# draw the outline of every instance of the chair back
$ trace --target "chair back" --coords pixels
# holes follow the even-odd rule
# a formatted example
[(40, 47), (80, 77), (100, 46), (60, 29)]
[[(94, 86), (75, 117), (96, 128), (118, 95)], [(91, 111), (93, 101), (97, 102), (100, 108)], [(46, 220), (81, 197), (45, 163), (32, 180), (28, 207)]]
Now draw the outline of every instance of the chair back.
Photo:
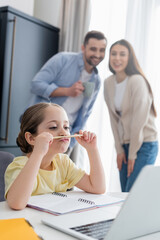
[(0, 202), (5, 200), (4, 195), (5, 191), (5, 187), (4, 178), (5, 171), (8, 165), (12, 162), (14, 157), (15, 157), (14, 155), (8, 152), (0, 151)]

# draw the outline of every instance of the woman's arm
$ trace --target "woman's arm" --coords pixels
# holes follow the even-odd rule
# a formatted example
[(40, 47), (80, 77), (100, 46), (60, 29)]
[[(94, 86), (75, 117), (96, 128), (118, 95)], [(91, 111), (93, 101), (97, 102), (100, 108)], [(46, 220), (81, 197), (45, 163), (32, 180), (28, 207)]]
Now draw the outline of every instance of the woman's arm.
[(87, 131), (83, 132), (81, 131), (78, 133), (83, 134), (83, 137), (79, 138), (80, 137), (76, 138), (79, 144), (83, 146), (86, 150), (87, 151), (90, 163), (90, 174), (85, 174), (82, 178), (75, 186), (87, 192), (93, 193), (100, 194), (104, 193), (106, 190), (105, 175), (104, 170), (102, 164), (97, 146), (97, 141), (96, 136), (94, 133), (86, 132)]
[(128, 158), (131, 160), (135, 160), (137, 156), (137, 153), (141, 146), (143, 142), (144, 138), (144, 130), (146, 125), (148, 121), (149, 116), (151, 113), (151, 108), (152, 100), (147, 86), (142, 76), (138, 75), (132, 77), (133, 81), (132, 79), (130, 86), (131, 96), (131, 111), (130, 132), (130, 143), (129, 154)]

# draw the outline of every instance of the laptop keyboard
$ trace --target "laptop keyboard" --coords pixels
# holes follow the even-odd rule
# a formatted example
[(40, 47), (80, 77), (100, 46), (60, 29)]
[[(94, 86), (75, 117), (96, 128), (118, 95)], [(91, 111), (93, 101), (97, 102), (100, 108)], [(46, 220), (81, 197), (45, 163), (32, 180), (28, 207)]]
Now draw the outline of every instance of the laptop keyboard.
[(114, 219), (109, 219), (111, 220), (107, 220), (94, 223), (83, 225), (71, 228), (71, 229), (79, 232), (86, 235), (96, 239), (99, 240), (103, 240), (105, 237)]

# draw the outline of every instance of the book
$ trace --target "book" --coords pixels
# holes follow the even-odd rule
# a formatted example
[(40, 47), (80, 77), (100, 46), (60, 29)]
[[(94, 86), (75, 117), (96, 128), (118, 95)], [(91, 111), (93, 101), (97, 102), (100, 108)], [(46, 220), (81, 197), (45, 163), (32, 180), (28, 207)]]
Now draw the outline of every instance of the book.
[(17, 218), (13, 219), (1, 219), (0, 222), (0, 239), (3, 240), (14, 240), (12, 239), (19, 240), (26, 240), (30, 239), (34, 240), (38, 240), (43, 239), (36, 234), (33, 228), (29, 222), (29, 221), (24, 218)]
[(29, 207), (37, 210), (42, 211), (56, 215), (67, 214), (67, 213), (84, 211), (102, 207), (113, 204), (117, 204), (124, 201), (124, 199), (119, 198), (111, 196), (110, 194), (92, 194), (81, 191), (71, 191), (67, 192), (56, 192), (48, 194), (41, 195), (31, 196), (27, 205), (27, 207)]

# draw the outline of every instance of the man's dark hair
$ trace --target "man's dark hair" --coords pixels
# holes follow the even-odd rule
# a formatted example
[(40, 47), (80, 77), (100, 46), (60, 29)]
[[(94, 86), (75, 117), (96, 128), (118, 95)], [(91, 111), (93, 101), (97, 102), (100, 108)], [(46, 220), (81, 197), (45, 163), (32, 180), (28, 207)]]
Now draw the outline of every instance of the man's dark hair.
[(107, 44), (107, 40), (104, 34), (101, 32), (93, 30), (93, 31), (88, 32), (85, 37), (84, 40), (84, 46), (86, 46), (90, 38), (94, 38), (98, 40), (102, 40), (105, 39)]

